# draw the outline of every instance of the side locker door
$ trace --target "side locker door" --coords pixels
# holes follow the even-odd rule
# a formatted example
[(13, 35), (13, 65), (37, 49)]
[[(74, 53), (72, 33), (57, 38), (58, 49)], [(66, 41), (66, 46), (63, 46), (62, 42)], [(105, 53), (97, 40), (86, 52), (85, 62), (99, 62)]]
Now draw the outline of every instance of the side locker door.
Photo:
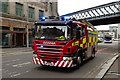
[(91, 41), (92, 37), (92, 35), (88, 30), (88, 34), (87, 43), (87, 56), (88, 58), (91, 57), (92, 50), (91, 43), (92, 39)]

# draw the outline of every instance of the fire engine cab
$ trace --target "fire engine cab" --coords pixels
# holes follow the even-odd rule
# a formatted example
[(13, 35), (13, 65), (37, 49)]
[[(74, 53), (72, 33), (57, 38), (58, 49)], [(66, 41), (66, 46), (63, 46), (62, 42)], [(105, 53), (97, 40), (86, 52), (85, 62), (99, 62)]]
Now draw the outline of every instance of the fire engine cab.
[(83, 62), (83, 61), (89, 58), (94, 58), (97, 50), (98, 34), (97, 30), (87, 21), (85, 20), (75, 20), (71, 19), (69, 20), (63, 20), (65, 21), (57, 20), (50, 20), (46, 21), (44, 20), (37, 22), (35, 22), (35, 26), (33, 30), (32, 31), (34, 38), (32, 46), (33, 50), (33, 54), (32, 61), (34, 64), (39, 64), (43, 66), (43, 65), (52, 66), (60, 67), (64, 67), (68, 68), (76, 66), (78, 69)]

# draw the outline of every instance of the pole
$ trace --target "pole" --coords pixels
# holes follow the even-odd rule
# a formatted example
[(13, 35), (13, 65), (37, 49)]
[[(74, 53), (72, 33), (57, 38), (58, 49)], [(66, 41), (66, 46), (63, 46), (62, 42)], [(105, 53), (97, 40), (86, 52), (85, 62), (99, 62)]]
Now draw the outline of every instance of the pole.
[[(26, 38), (27, 43), (26, 41), (27, 45), (27, 48), (29, 48), (29, 26), (28, 25), (29, 21), (28, 14), (27, 15), (27, 32), (26, 36), (27, 40)], [(27, 3), (27, 13), (28, 11), (28, 1)]]

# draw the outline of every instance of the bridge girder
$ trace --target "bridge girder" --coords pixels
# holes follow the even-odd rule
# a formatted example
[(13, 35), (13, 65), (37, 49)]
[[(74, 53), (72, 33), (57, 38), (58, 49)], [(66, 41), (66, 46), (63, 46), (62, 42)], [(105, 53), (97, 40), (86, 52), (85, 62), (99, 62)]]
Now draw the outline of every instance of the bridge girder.
[(106, 4), (94, 7), (83, 10), (78, 11), (71, 13), (63, 15), (60, 17), (65, 16), (69, 16), (71, 18), (81, 19), (85, 19), (91, 22), (94, 26), (101, 25), (111, 24), (120, 23), (120, 1), (115, 1), (117, 2), (113, 2)]

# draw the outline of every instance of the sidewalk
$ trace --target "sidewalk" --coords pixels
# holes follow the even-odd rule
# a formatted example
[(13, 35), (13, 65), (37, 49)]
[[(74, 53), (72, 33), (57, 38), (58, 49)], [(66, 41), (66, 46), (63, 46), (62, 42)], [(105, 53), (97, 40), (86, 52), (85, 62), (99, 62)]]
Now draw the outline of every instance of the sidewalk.
[(10, 53), (8, 54), (15, 52), (13, 53), (18, 53), (22, 52), (20, 53), (25, 52), (32, 52), (32, 47), (26, 48), (28, 47), (22, 47), (18, 48), (2, 48), (2, 52), (0, 52), (0, 54), (7, 54)]
[(102, 80), (119, 80), (120, 78), (120, 71), (119, 66), (120, 68), (120, 64), (119, 60), (120, 62), (120, 57), (118, 58), (117, 58), (110, 68), (105, 75)]

